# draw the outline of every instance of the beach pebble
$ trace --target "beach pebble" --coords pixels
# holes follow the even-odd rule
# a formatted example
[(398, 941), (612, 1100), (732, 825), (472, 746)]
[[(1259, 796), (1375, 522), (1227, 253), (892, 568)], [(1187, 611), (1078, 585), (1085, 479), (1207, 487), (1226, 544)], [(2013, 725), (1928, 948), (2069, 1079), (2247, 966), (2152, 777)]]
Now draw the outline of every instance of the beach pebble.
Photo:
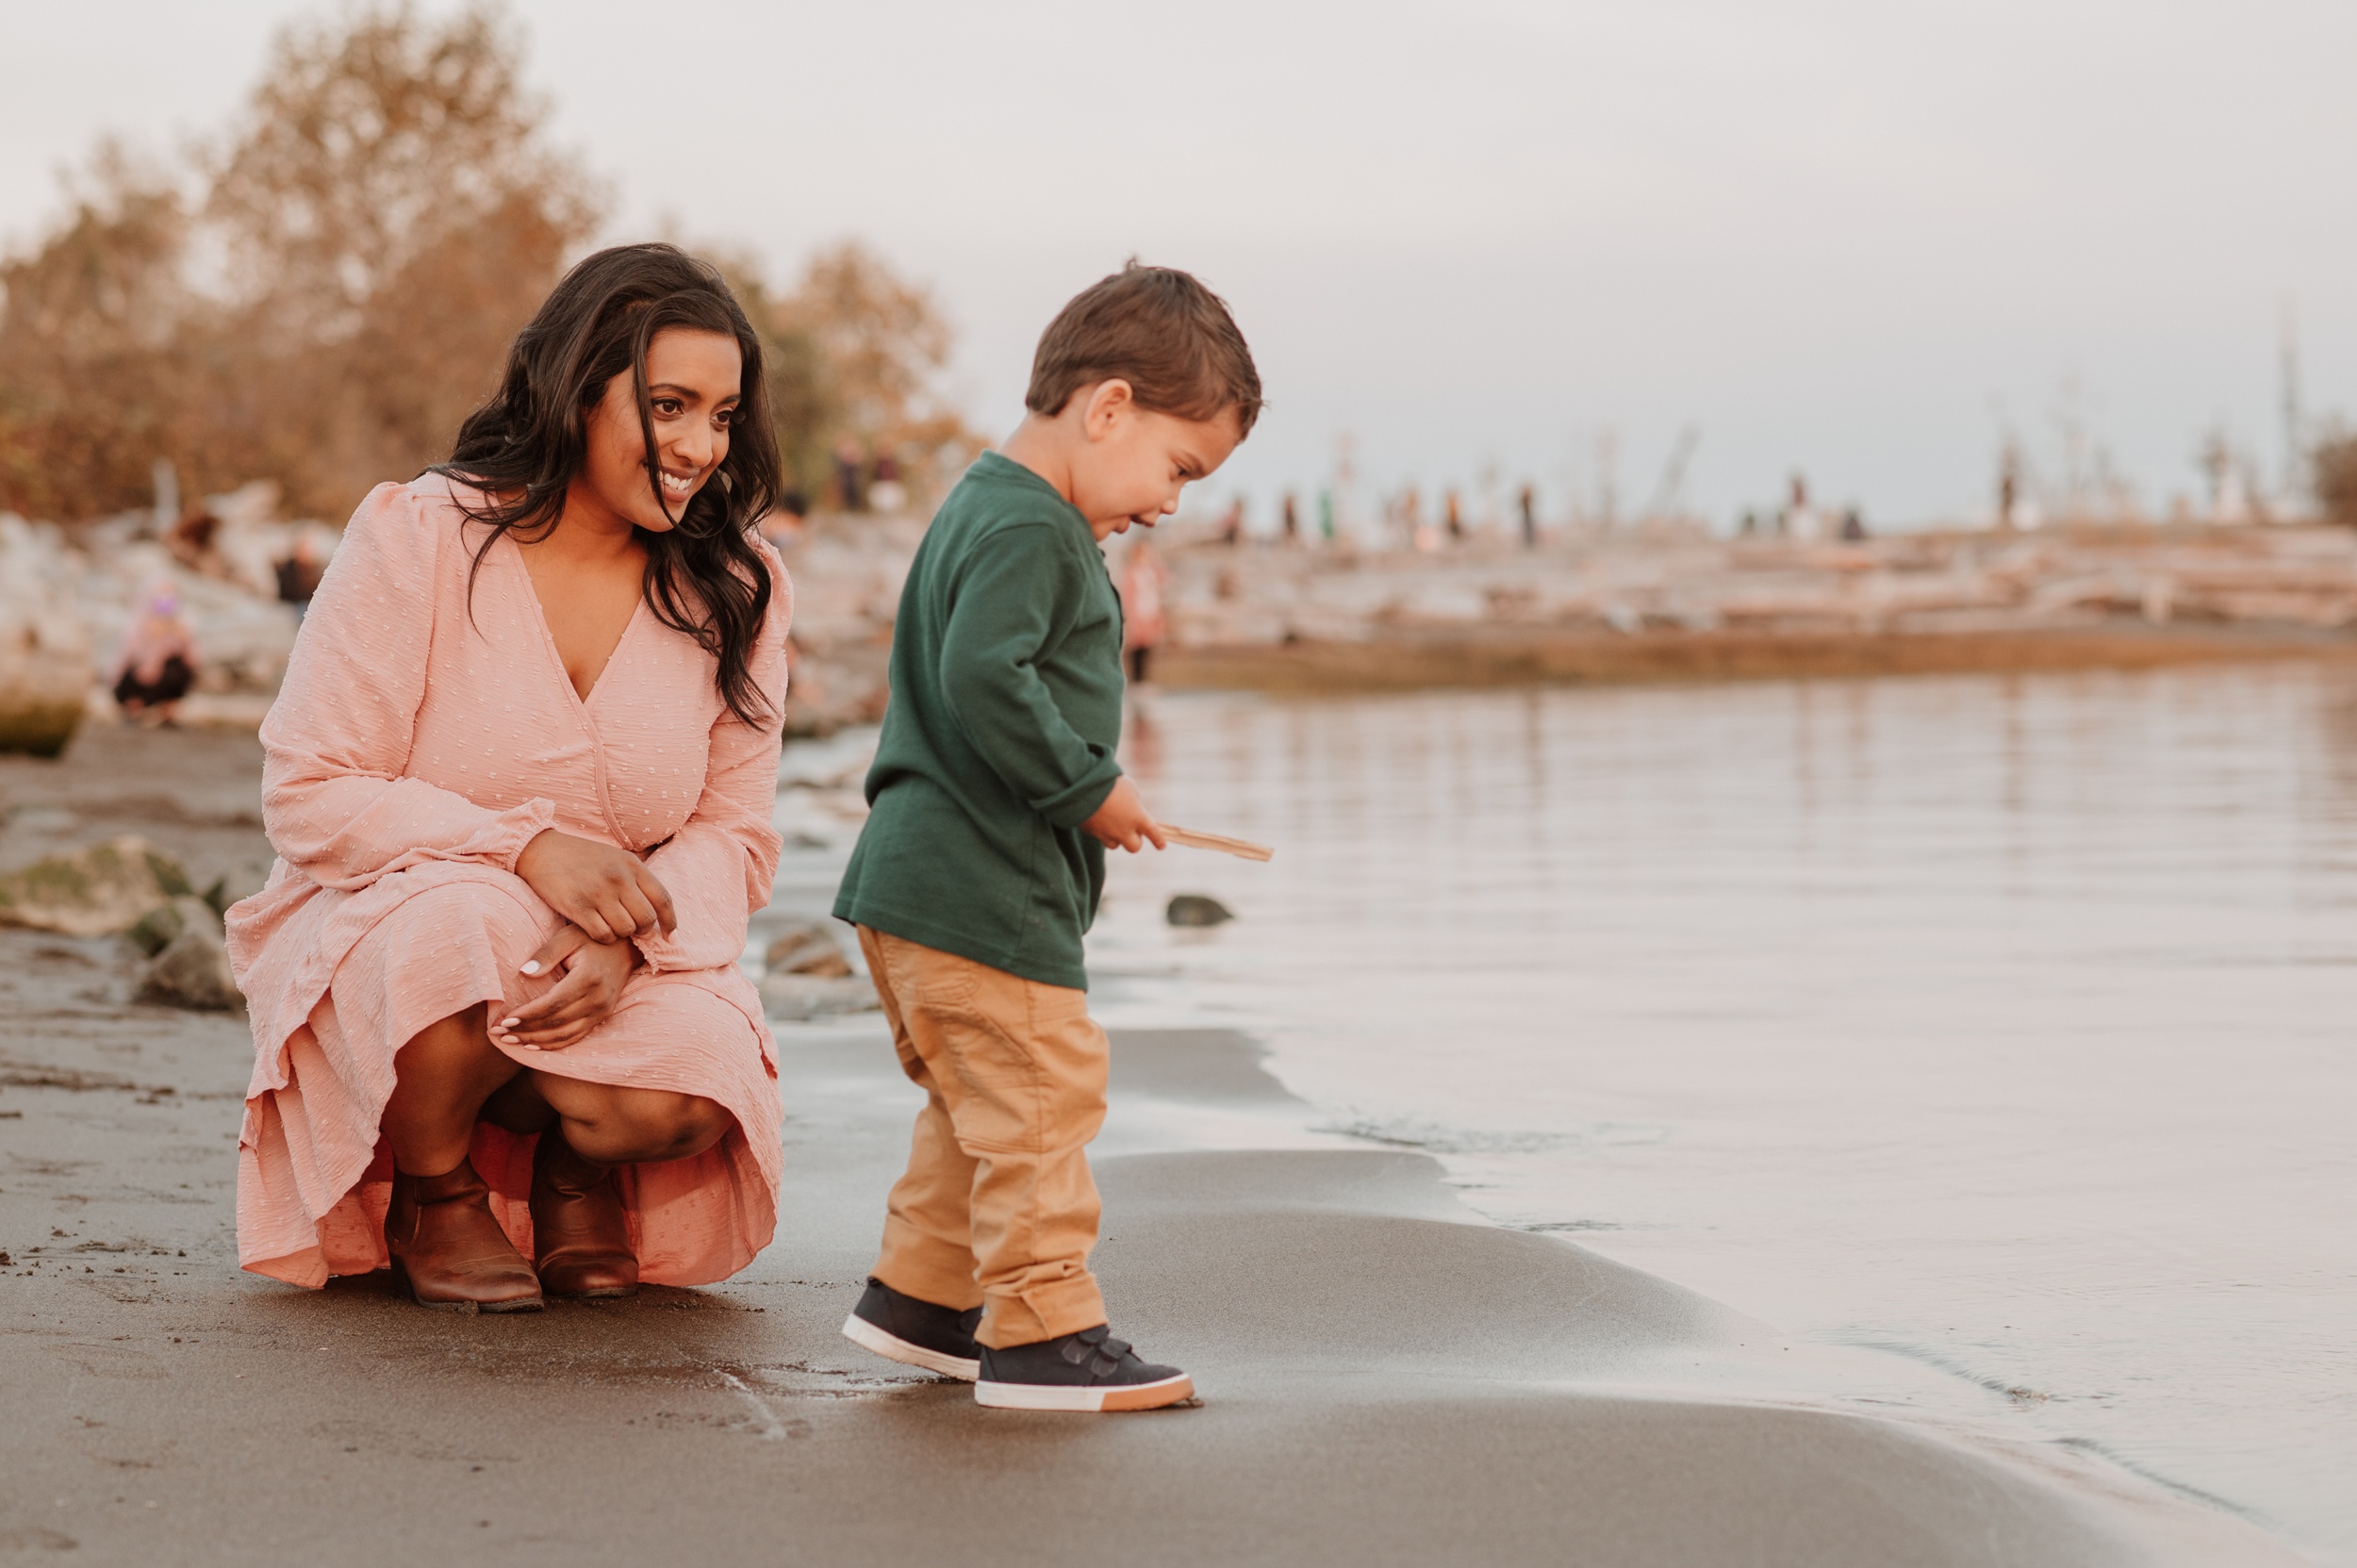
[(765, 952), (765, 972), (771, 974), (789, 974), (838, 979), (854, 973), (828, 925), (815, 922), (786, 931), (770, 943)]
[(1168, 926), (1183, 928), (1200, 928), (1219, 925), (1234, 918), (1233, 913), (1216, 900), (1208, 896), (1182, 894), (1172, 898), (1166, 906), (1165, 916)]

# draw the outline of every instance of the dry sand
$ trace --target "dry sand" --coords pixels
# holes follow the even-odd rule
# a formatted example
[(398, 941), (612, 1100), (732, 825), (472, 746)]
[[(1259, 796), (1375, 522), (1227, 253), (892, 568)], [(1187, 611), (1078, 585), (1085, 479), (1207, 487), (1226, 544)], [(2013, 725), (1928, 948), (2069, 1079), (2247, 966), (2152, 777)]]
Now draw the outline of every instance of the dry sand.
[[(873, 1020), (783, 1029), (788, 1181), (778, 1242), (738, 1280), (524, 1316), (459, 1318), (416, 1311), (377, 1277), (307, 1295), (235, 1270), (232, 1159), (251, 1051), (242, 1020), (128, 1006), (129, 967), (113, 944), (0, 931), (0, 1558), (134, 1563), (741, 1561), (837, 1563), (2211, 1563), (2298, 1560), (2233, 1520), (2081, 1460), (1777, 1398), (1787, 1346), (1763, 1324), (1558, 1240), (1491, 1228), (1459, 1206), (1425, 1156), (1343, 1147), (1221, 1151), (1172, 1147), (1171, 1128), (1280, 1121), (1293, 1108), (1244, 1037), (1217, 1030), (1117, 1036), (1114, 1118), (1098, 1161), (1109, 1217), (1098, 1258), (1119, 1330), (1196, 1375), (1203, 1408), (1103, 1419), (981, 1411), (966, 1391), (871, 1360), (835, 1334), (864, 1270), (914, 1102)], [(250, 739), (99, 733), (57, 765), (0, 760), (8, 861), (105, 832), (142, 831), (205, 873), (260, 852)]]

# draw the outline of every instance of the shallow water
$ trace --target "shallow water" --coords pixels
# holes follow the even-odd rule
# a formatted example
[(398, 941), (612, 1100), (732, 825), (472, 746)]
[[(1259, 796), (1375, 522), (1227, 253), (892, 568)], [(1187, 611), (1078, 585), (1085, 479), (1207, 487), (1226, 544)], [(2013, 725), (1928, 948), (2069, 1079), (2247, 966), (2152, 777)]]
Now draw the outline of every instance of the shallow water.
[[(2332, 1563), (2357, 1563), (2357, 1190), (2349, 1117), (2357, 1097), (2357, 675), (2308, 666), (2174, 672), (1475, 694), (1310, 701), (1168, 694), (1145, 701), (1126, 751), (1154, 809), (1169, 819), (1277, 845), (1268, 866), (1182, 850), (1119, 862), (1092, 949), (1098, 1013), (1113, 1023), (1233, 1023), (1270, 1041), (1274, 1069), (1336, 1129), (1441, 1153), (1475, 1206), (1505, 1223), (1558, 1230), (1818, 1342), (1871, 1347), (1954, 1376), (1893, 1378), (1891, 1402), (2082, 1446), (2247, 1514)], [(1217, 895), (1240, 918), (1206, 933), (1164, 926), (1162, 901), (1178, 891)]]

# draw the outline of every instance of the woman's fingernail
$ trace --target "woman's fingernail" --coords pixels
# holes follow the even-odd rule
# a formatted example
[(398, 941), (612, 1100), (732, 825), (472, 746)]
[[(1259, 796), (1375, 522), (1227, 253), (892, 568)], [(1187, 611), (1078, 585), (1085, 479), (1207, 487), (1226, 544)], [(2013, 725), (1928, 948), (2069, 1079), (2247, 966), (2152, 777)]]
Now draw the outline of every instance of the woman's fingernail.
[(541, 966), (540, 962), (536, 960), (529, 960), (522, 965), (520, 972), (529, 976), (535, 976), (541, 972)]
[(517, 1027), (519, 1023), (519, 1018), (516, 1016), (510, 1016), (502, 1020), (501, 1028), (511, 1030)]

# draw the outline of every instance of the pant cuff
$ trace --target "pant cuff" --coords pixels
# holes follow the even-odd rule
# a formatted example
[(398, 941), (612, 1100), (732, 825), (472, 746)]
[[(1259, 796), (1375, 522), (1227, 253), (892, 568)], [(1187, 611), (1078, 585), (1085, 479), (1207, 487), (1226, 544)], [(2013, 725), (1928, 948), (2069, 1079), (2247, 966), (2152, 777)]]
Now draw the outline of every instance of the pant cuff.
[(1012, 1290), (985, 1290), (985, 1315), (975, 1336), (980, 1343), (996, 1350), (1056, 1338), (1108, 1322), (1101, 1293), (1094, 1277), (1085, 1273), (1076, 1279), (1032, 1287), (1018, 1293)]
[(974, 1278), (971, 1255), (961, 1253), (953, 1258), (931, 1258), (915, 1248), (888, 1246), (871, 1270), (871, 1276), (900, 1294), (961, 1312), (982, 1303), (985, 1296)]

